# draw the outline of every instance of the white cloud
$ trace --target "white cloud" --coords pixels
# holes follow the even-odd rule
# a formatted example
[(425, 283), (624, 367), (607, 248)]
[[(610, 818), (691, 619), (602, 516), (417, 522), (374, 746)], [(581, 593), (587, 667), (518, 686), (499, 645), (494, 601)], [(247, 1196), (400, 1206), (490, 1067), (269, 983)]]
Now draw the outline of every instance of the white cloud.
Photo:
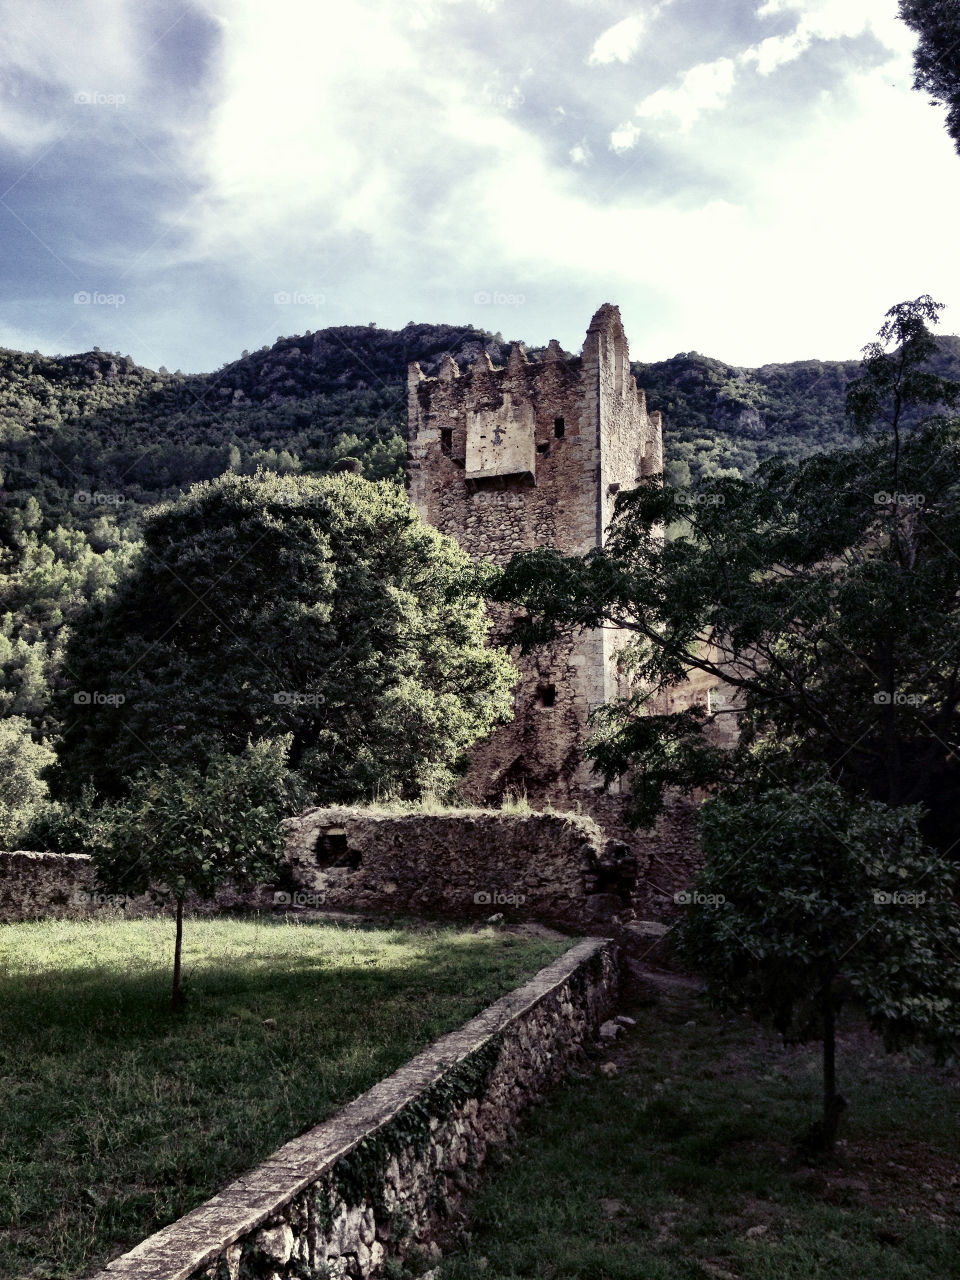
[(733, 59), (725, 57), (710, 63), (700, 64), (685, 72), (678, 87), (660, 89), (641, 102), (636, 113), (644, 118), (673, 117), (683, 129), (688, 129), (703, 112), (717, 109), (722, 106), (732, 90), (737, 76)]
[(897, 19), (896, 10), (891, 2), (886, 8), (875, 0), (806, 0), (805, 4), (792, 0), (768, 0), (758, 11), (757, 17), (766, 17), (788, 12), (797, 14), (798, 22), (793, 32), (768, 38), (741, 54), (743, 61), (755, 62), (760, 75), (767, 75), (802, 55), (817, 40), (831, 40), (855, 37), (869, 30), (894, 52), (901, 53), (911, 50), (914, 42), (906, 25)]
[(618, 154), (632, 149), (643, 134), (643, 129), (631, 122), (625, 122), (612, 131), (610, 135), (610, 148)]
[[(143, 88), (145, 72), (137, 53), (138, 12), (125, 0), (74, 0), (67, 9), (60, 0), (5, 0), (3, 18), (4, 39), (0, 65), (6, 102), (0, 137), (22, 150), (34, 151), (63, 135), (84, 107), (73, 100), (77, 94), (122, 96), (133, 105)], [(48, 93), (44, 105), (36, 102), (36, 85), (42, 84)]]
[[(553, 335), (572, 346), (582, 339), (581, 316), (564, 329), (571, 294), (622, 302), (635, 356), (654, 360), (691, 347), (746, 364), (778, 359), (855, 355), (893, 301), (922, 292), (960, 300), (960, 267), (951, 267), (941, 248), (953, 238), (952, 215), (960, 204), (960, 169), (923, 100), (883, 69), (856, 76), (842, 118), (829, 101), (756, 172), (751, 137), (732, 124), (709, 135), (689, 126), (708, 111), (717, 123), (737, 77), (735, 59), (726, 57), (688, 70), (678, 85), (654, 94), (610, 137), (613, 150), (627, 151), (651, 122), (669, 124), (672, 155), (682, 169), (723, 163), (750, 199), (652, 200), (639, 185), (610, 202), (601, 188), (580, 185), (589, 150), (586, 138), (567, 146), (560, 164), (518, 111), (493, 108), (483, 97), (492, 70), (481, 49), (444, 46), (444, 58), (426, 55), (395, 5), (343, 0), (334, 18), (301, 0), (279, 0), (280, 14), (252, 0), (229, 0), (222, 57), (222, 99), (201, 155), (209, 183), (208, 202), (195, 210), (198, 260), (240, 261), (248, 279), (270, 289), (308, 286), (303, 272), (321, 272), (346, 242), (350, 257), (340, 261), (353, 290), (340, 315), (310, 316), (309, 326), (356, 321), (362, 297), (382, 298), (377, 318), (389, 324), (388, 306), (410, 315), (507, 327), (535, 342)], [(891, 240), (889, 209), (912, 190), (926, 190), (924, 235)], [(471, 309), (473, 293), (491, 287), (526, 295), (525, 311), (506, 318)], [(428, 202), (410, 204), (426, 188)], [(645, 299), (665, 300), (652, 312)]]
[(605, 31), (597, 38), (587, 59), (588, 65), (604, 65), (617, 61), (625, 63), (629, 61), (639, 47), (646, 25), (645, 17), (638, 13), (627, 17)]

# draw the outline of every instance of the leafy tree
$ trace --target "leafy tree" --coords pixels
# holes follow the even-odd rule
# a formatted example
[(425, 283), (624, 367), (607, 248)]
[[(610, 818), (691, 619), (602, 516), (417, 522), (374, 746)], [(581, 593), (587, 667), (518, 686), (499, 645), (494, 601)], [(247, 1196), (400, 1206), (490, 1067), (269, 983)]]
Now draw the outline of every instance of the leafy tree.
[(952, 897), (958, 878), (957, 866), (929, 849), (918, 834), (916, 806), (891, 809), (876, 802), (853, 804), (835, 784), (819, 783), (800, 793), (774, 788), (759, 796), (726, 796), (708, 801), (701, 810), (701, 835), (706, 861), (690, 893), (677, 895), (689, 905), (681, 928), (684, 954), (706, 977), (714, 998), (728, 1005), (745, 1005), (753, 1014), (772, 1023), (788, 1041), (823, 1041), (823, 1113), (806, 1140), (814, 1147), (832, 1148), (845, 1101), (836, 1088), (835, 1028), (843, 1004), (855, 1000), (891, 1051), (922, 1040), (943, 1060), (960, 1048), (960, 914)]
[(15, 847), (29, 825), (43, 806), (47, 795), (47, 784), (40, 775), (55, 761), (55, 754), (49, 746), (35, 741), (32, 736), (30, 723), (23, 717), (15, 716), (0, 721), (0, 848), (10, 849)]
[[(960, 422), (939, 412), (957, 399), (958, 387), (928, 368), (938, 305), (923, 297), (890, 310), (879, 342), (867, 348), (861, 379), (852, 389), (849, 408), (862, 437), (857, 447), (808, 458), (796, 464), (770, 460), (750, 480), (719, 476), (683, 493), (652, 479), (620, 497), (605, 548), (569, 559), (547, 549), (514, 558), (495, 587), (494, 596), (527, 607), (516, 634), (528, 645), (547, 639), (563, 626), (614, 623), (634, 636), (625, 658), (637, 679), (635, 694), (603, 708), (591, 752), (607, 780), (632, 772), (638, 820), (653, 820), (668, 785), (702, 785), (748, 774), (766, 786), (795, 782), (819, 765), (852, 797), (864, 793), (893, 806), (923, 803), (931, 812), (926, 833), (945, 847), (953, 841), (960, 782), (960, 511)], [(657, 710), (656, 696), (693, 667), (733, 686), (742, 702), (740, 746), (733, 754), (714, 748), (703, 733), (706, 716), (696, 709), (666, 714)], [(660, 531), (683, 518), (686, 523), (669, 542)]]
[(213, 752), (204, 768), (166, 766), (140, 772), (133, 780), (126, 801), (94, 811), (86, 840), (95, 863), (98, 883), (107, 893), (150, 894), (160, 901), (175, 904), (176, 924), (172, 994), (173, 1009), (179, 1011), (184, 1005), (181, 970), (184, 904), (189, 893), (208, 900), (227, 879), (244, 889), (270, 880), (280, 868), (285, 844), (281, 824), (286, 793), (283, 742), (263, 740), (235, 756)]
[(960, 10), (954, 0), (900, 0), (899, 17), (920, 36), (914, 55), (914, 88), (929, 94), (933, 102), (947, 107), (946, 128), (960, 153)]
[(453, 542), (422, 522), (399, 487), (346, 475), (322, 479), (264, 474), (252, 478), (229, 474), (156, 511), (145, 525), (143, 551), (134, 570), (107, 603), (77, 623), (64, 660), (71, 684), (59, 696), (65, 727), (61, 759), (68, 792), (91, 778), (102, 793), (117, 796), (133, 773), (156, 762), (200, 767), (214, 749), (238, 754), (247, 741), (290, 734), (289, 765), (320, 802), (361, 800), (392, 792), (410, 796), (451, 785), (457, 760), (470, 744), (511, 713), (514, 670), (505, 652), (485, 646), (489, 625), (468, 558)]

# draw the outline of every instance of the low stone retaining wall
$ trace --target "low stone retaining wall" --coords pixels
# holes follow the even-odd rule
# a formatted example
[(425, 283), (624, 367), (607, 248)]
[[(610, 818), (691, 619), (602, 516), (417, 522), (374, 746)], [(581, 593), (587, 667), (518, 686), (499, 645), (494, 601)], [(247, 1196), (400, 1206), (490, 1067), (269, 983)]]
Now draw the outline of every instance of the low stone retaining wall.
[[(53, 918), (79, 919), (106, 915), (133, 918), (158, 914), (162, 909), (149, 895), (133, 896), (100, 893), (96, 888), (94, 866), (90, 856), (26, 851), (0, 852), (0, 923), (13, 923)], [(191, 912), (210, 913), (261, 906), (272, 910), (275, 892), (266, 888), (258, 889), (249, 894), (241, 894), (233, 886), (225, 886), (212, 901), (206, 902), (191, 896), (187, 903)]]
[(114, 898), (95, 894), (93, 861), (87, 856), (23, 851), (0, 852), (0, 922), (9, 923), (47, 918), (79, 918), (90, 915), (100, 910), (119, 907), (120, 903)]
[(335, 1276), (361, 1280), (382, 1274), (386, 1258), (408, 1256), (414, 1248), (426, 1246), (440, 1222), (449, 1223), (465, 1190), (473, 1184), (490, 1146), (507, 1140), (520, 1113), (565, 1075), (616, 1000), (619, 976), (615, 947), (606, 939), (586, 939), (455, 1033), (447, 1035), (324, 1123), (284, 1146), (266, 1161), (201, 1206), (109, 1264), (94, 1280), (311, 1280)]
[(464, 916), (504, 911), (577, 927), (629, 909), (637, 863), (623, 844), (609, 840), (593, 818), (571, 813), (506, 814), (493, 810), (471, 810), (433, 815), (417, 812), (402, 814), (358, 808), (313, 808), (286, 822), (288, 858), (300, 891), (290, 894), (290, 905), (423, 911)]

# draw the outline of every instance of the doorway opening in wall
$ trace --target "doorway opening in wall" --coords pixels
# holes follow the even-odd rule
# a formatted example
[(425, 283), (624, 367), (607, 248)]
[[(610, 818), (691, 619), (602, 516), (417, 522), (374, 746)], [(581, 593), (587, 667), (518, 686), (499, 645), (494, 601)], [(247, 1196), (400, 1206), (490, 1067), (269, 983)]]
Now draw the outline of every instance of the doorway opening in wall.
[(556, 439), (563, 439), (565, 434), (565, 421), (562, 416), (555, 418), (554, 426), (554, 434)]
[(440, 438), (441, 452), (442, 456), (448, 457), (452, 456), (453, 431), (452, 428), (440, 428)]

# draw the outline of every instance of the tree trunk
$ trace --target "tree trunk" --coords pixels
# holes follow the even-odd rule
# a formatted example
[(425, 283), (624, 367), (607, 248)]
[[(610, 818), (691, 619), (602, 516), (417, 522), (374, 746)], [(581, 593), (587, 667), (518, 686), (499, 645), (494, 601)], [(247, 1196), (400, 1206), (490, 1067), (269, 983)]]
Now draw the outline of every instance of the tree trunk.
[(835, 1045), (835, 1007), (832, 982), (828, 981), (825, 985), (822, 992), (823, 1026), (823, 1106), (822, 1129), (822, 1149), (828, 1152), (833, 1150), (836, 1138), (840, 1116), (846, 1105), (845, 1100), (836, 1091)]
[(183, 897), (178, 895), (177, 902), (176, 927), (176, 938), (173, 977), (172, 1006), (174, 1012), (182, 1012), (185, 1002), (181, 981), (181, 964), (183, 921)]

